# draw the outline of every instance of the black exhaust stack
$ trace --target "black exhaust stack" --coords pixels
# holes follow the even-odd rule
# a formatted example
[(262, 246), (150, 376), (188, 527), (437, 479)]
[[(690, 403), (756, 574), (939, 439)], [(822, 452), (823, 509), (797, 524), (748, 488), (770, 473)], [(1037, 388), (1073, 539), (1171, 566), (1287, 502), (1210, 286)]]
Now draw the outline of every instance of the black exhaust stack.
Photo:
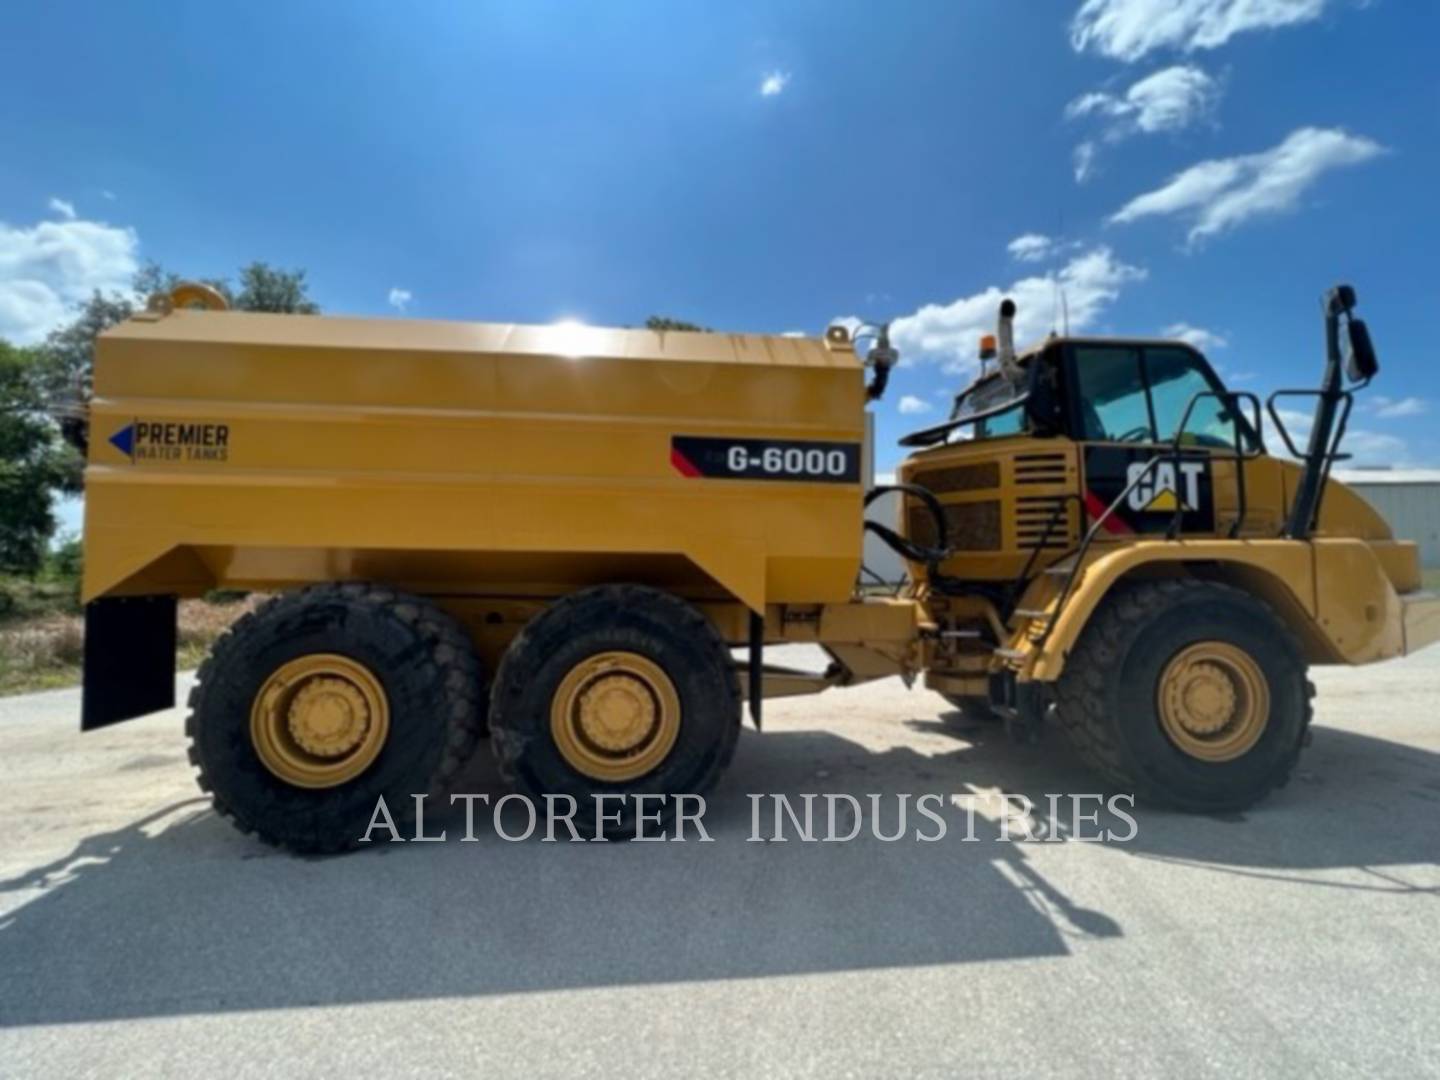
[[(1319, 391), (1283, 391), (1271, 396), (1269, 411), (1284, 435), (1284, 430), (1274, 406), (1274, 399), (1281, 394), (1310, 393), (1318, 398), (1304, 461), (1304, 468), (1285, 532), (1291, 539), (1308, 539), (1315, 526), (1332, 463), (1345, 457), (1338, 452), (1353, 401), (1353, 393), (1343, 388), (1346, 375), (1361, 388), (1378, 372), (1378, 361), (1365, 323), (1353, 317), (1356, 295), (1351, 285), (1339, 285), (1327, 292), (1325, 299), (1326, 368)], [(1347, 333), (1341, 338), (1342, 319)]]

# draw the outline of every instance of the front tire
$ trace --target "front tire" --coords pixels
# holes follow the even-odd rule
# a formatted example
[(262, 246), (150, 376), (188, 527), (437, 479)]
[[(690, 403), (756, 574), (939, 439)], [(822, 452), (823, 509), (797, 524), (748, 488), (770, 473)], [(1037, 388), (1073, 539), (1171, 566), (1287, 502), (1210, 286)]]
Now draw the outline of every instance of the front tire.
[(483, 681), (469, 637), (455, 620), (426, 601), (382, 587), (360, 584), (320, 585), (278, 597), (240, 620), (222, 636), (199, 670), (186, 727), (201, 789), (211, 793), (216, 811), (269, 844), (308, 854), (332, 853), (354, 847), (367, 830), (381, 796), (402, 836), (408, 836), (417, 794), (442, 795), (475, 748), (483, 720)]
[(1099, 605), (1081, 636), (1056, 687), (1057, 714), (1082, 759), (1116, 787), (1146, 802), (1197, 812), (1221, 812), (1245, 809), (1288, 781), (1305, 741), (1312, 708), (1300, 641), (1271, 608), (1249, 594), (1223, 584), (1183, 579), (1121, 585)]
[[(638, 585), (609, 585), (584, 590), (557, 601), (534, 618), (509, 646), (496, 674), (489, 715), (492, 745), (502, 775), (526, 796), (561, 795), (576, 800), (575, 823), (586, 835), (596, 835), (596, 795), (626, 796), (607, 801), (603, 836), (618, 838), (635, 835), (635, 795), (703, 794), (712, 787), (734, 754), (740, 727), (739, 683), (727, 648), (710, 622), (689, 604), (660, 590)], [(675, 812), (675, 799), (665, 798), (661, 824)], [(652, 817), (646, 833), (656, 832)]]

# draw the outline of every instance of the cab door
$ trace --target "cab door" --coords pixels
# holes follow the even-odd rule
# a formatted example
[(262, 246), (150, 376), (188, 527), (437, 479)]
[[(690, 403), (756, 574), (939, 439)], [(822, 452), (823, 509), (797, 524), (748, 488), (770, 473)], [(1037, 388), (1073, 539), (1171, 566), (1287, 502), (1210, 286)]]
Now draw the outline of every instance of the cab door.
[[(1124, 497), (1102, 532), (1113, 538), (1136, 534), (1167, 534), (1180, 514), (1179, 535), (1227, 535), (1240, 515), (1238, 468), (1245, 468), (1245, 513), (1242, 529), (1247, 535), (1262, 523), (1252, 515), (1257, 487), (1278, 481), (1278, 475), (1263, 478), (1254, 461), (1236, 463), (1236, 426), (1230, 408), (1216, 397), (1202, 397), (1190, 408), (1197, 394), (1223, 391), (1224, 387), (1199, 352), (1179, 343), (1100, 342), (1072, 344), (1070, 351), (1069, 380), (1073, 430), (1082, 446), (1083, 496), (1090, 519), (1095, 521), (1124, 492)], [(1240, 444), (1249, 455), (1259, 448), (1258, 437), (1249, 421), (1241, 417)], [(1174, 436), (1183, 419), (1185, 425), (1178, 460), (1172, 450)]]

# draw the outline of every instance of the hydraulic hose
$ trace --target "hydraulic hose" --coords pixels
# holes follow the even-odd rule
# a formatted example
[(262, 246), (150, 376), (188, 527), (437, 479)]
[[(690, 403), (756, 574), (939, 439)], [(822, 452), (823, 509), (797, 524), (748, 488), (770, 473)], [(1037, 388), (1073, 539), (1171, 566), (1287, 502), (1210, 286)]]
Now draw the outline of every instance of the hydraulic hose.
[(922, 486), (911, 484), (890, 484), (873, 487), (865, 496), (864, 504), (866, 508), (883, 495), (897, 491), (917, 499), (925, 506), (934, 521), (936, 533), (936, 546), (932, 548), (923, 546), (901, 535), (887, 526), (866, 519), (863, 529), (872, 533), (898, 554), (910, 561), (922, 563), (932, 570), (948, 556), (948, 529), (943, 506), (932, 492)]

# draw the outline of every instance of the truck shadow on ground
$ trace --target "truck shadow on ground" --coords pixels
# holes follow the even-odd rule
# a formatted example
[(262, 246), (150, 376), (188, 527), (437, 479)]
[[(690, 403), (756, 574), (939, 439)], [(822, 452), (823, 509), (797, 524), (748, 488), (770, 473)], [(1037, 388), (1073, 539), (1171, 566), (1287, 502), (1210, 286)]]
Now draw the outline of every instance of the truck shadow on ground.
[[(1001, 826), (985, 812), (974, 817), (974, 842), (964, 842), (965, 818), (950, 811), (944, 840), (880, 842), (867, 832), (849, 843), (752, 843), (749, 792), (884, 794), (881, 828), (896, 826), (893, 793), (960, 793), (992, 788), (1029, 796), (1099, 790), (1059, 746), (1017, 747), (990, 726), (964, 729), (951, 718), (911, 720), (933, 754), (901, 746), (878, 752), (827, 731), (750, 732), (704, 819), (714, 843), (594, 844), (506, 842), (482, 826), (477, 842), (462, 842), (464, 814), (450, 813), (432, 823), (449, 831), (448, 843), (385, 844), (340, 858), (303, 860), (272, 852), (234, 830), (196, 798), (165, 807), (121, 829), (91, 836), (64, 857), (0, 882), (0, 895), (34, 892), (0, 920), (0, 1026), (783, 975), (1064, 955), (1077, 939), (1117, 938), (1123, 929), (1110, 915), (1076, 902), (1037, 869), (1037, 844), (998, 842)], [(1265, 874), (1433, 861), (1440, 806), (1434, 755), (1342, 731), (1321, 729), (1299, 780), (1243, 823), (1137, 810), (1137, 837), (1120, 847), (1134, 856), (1192, 861), (1221, 871)], [(462, 787), (469, 792), (504, 792), (483, 754)], [(1070, 823), (1040, 824), (1036, 834), (1064, 840)], [(1397, 799), (1407, 808), (1406, 828), (1396, 824)]]

